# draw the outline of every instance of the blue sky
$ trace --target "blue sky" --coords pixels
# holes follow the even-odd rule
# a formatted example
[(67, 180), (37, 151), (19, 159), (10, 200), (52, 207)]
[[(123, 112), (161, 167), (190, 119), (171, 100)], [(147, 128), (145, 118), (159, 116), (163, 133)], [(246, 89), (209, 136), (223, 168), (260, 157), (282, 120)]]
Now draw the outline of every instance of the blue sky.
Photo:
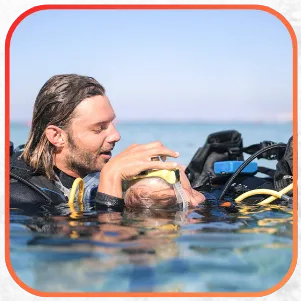
[(118, 120), (133, 120), (218, 121), (281, 121), (290, 119), (292, 112), (292, 42), (288, 31), (279, 19), (269, 13), (257, 10), (48, 10), (34, 13), (20, 23), (13, 34), (10, 50), (11, 60), (11, 121), (27, 121), (31, 119), (34, 100), (40, 88), (53, 75), (63, 73), (77, 73), (94, 77), (104, 86), (114, 108)]

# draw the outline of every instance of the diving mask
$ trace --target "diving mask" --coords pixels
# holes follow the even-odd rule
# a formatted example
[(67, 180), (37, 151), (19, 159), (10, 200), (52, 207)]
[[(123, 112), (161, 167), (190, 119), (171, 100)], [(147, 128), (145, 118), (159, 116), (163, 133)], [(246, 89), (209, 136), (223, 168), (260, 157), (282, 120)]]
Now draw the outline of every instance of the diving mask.
[(134, 177), (130, 180), (142, 179), (144, 178), (157, 177), (161, 178), (164, 180), (168, 183), (172, 185), (179, 181), (180, 181), (180, 173), (179, 169), (174, 169), (176, 170), (151, 170), (145, 171)]

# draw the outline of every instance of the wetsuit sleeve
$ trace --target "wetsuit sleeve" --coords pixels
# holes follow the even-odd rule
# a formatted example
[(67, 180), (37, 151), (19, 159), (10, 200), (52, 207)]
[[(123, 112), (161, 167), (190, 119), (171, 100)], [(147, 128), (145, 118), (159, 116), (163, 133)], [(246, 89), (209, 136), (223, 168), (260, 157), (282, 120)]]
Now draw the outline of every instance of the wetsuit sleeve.
[(102, 209), (106, 209), (110, 208), (111, 209), (122, 210), (124, 206), (124, 199), (116, 197), (100, 192), (97, 191), (94, 199), (95, 203), (95, 209), (97, 210)]

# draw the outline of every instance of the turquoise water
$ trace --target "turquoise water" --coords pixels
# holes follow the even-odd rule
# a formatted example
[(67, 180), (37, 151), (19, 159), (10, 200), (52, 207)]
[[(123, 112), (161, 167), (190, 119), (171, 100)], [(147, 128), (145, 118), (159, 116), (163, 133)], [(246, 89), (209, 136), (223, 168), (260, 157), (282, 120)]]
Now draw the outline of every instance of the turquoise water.
[[(11, 210), (11, 259), (14, 269), (21, 280), (32, 288), (42, 291), (76, 292), (81, 291), (106, 292), (190, 292), (263, 291), (277, 284), (286, 274), (290, 266), (292, 251), (292, 210), (285, 207), (275, 206), (262, 207), (241, 205), (238, 213), (228, 213), (217, 207), (191, 211), (186, 217), (180, 212), (147, 211), (115, 213), (79, 213), (75, 216), (25, 216), (15, 210)], [(263, 124), (209, 125), (193, 123), (189, 124), (153, 123), (121, 123), (117, 125), (123, 139), (115, 146), (114, 155), (132, 143), (142, 143), (160, 140), (167, 146), (180, 152), (179, 162), (187, 165), (198, 147), (202, 146), (208, 135), (219, 130), (235, 129), (242, 133), (245, 146), (265, 140), (286, 143), (292, 132), (292, 123), (269, 125)], [(28, 133), (28, 127), (20, 124), (12, 124), (10, 138), (16, 145), (24, 143)], [(260, 160), (261, 165), (274, 167), (276, 162)]]

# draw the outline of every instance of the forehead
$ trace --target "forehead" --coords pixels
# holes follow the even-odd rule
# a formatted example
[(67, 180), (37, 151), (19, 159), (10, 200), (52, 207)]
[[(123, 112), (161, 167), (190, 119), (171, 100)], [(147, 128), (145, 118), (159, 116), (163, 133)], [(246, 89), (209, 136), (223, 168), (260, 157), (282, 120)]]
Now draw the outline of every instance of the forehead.
[(104, 95), (99, 95), (91, 97), (82, 100), (81, 102), (74, 111), (75, 115), (74, 119), (74, 123), (80, 123), (81, 126), (93, 124), (95, 123), (111, 121), (115, 118), (115, 114), (113, 109), (108, 98)]

